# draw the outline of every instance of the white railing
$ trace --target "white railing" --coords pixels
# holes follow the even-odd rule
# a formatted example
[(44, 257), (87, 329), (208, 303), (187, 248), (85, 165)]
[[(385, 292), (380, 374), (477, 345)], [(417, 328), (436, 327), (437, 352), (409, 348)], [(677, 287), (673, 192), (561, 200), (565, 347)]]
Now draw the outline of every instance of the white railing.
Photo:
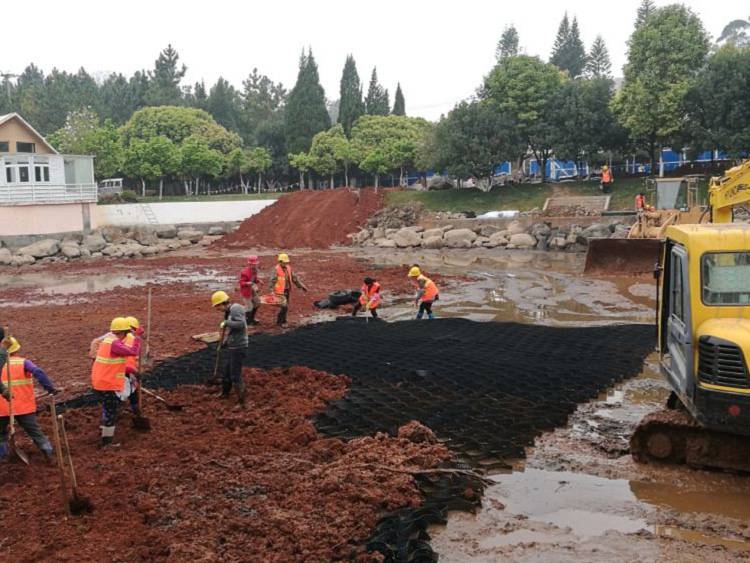
[(97, 201), (97, 184), (74, 184), (50, 185), (18, 183), (7, 185), (0, 185), (0, 205), (58, 204), (67, 203), (88, 203)]

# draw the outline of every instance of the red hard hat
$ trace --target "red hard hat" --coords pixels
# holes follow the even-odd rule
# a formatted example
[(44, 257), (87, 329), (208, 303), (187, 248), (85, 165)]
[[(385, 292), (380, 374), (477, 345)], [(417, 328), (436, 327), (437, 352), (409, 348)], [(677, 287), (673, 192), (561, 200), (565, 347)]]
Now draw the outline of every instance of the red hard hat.
[(254, 265), (258, 264), (259, 260), (257, 255), (250, 255), (247, 260), (248, 264), (253, 265)]

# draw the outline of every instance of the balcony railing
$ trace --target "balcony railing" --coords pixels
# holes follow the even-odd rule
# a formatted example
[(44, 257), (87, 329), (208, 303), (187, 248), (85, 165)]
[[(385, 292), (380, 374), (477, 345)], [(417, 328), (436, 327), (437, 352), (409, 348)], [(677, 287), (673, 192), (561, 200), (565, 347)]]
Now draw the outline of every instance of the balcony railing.
[(0, 205), (60, 204), (65, 203), (91, 203), (97, 201), (97, 184), (66, 184), (50, 185), (23, 183), (15, 183), (7, 185), (0, 185)]

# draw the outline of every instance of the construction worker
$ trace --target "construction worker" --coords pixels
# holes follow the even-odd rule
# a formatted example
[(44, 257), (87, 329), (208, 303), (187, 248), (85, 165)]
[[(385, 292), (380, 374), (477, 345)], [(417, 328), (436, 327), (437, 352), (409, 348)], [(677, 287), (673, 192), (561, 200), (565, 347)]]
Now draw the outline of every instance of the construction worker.
[(282, 326), (286, 324), (292, 284), (306, 292), (309, 290), (304, 284), (293, 272), (290, 262), (289, 256), (285, 253), (280, 253), (277, 259), (277, 263), (271, 281), (271, 286), (273, 289), (273, 304), (281, 308), (277, 317), (277, 325)]
[(611, 190), (611, 186), (614, 181), (614, 178), (612, 172), (606, 164), (602, 166), (602, 170), (600, 184), (600, 188), (603, 193), (609, 193)]
[(260, 323), (256, 319), (257, 310), (260, 305), (259, 286), (260, 282), (258, 274), (258, 266), (259, 260), (257, 255), (250, 255), (247, 260), (247, 267), (243, 268), (240, 272), (239, 282), (240, 292), (244, 300), (246, 311), (246, 321), (248, 325), (255, 325)]
[[(142, 416), (138, 402), (137, 389), (140, 384), (140, 353), (139, 356), (130, 356), (126, 357), (126, 368), (129, 370), (128, 375), (132, 391), (129, 396), (130, 405), (132, 413), (137, 417)], [(134, 345), (136, 337), (141, 337), (144, 330), (140, 327), (139, 320), (133, 316), (128, 316), (126, 319), (130, 328), (130, 332), (126, 336), (124, 340), (125, 344), (132, 348)]]
[(373, 319), (378, 319), (377, 308), (379, 306), (381, 299), (380, 293), (381, 287), (377, 281), (369, 277), (364, 277), (364, 284), (361, 289), (361, 294), (358, 301), (354, 306), (352, 316), (356, 316), (361, 308), (365, 307), (365, 312), (369, 311)]
[(92, 367), (91, 380), (95, 394), (102, 403), (101, 427), (101, 446), (106, 447), (113, 443), (118, 412), (120, 403), (128, 398), (132, 391), (130, 380), (128, 376), (134, 374), (135, 370), (132, 363), (127, 362), (128, 357), (139, 357), (141, 342), (139, 334), (133, 335), (133, 346), (128, 346), (125, 340), (132, 330), (129, 321), (124, 317), (115, 317), (110, 324), (110, 331), (99, 344)]
[(427, 313), (428, 319), (434, 319), (432, 308), (434, 301), (439, 300), (439, 292), (435, 283), (430, 279), (421, 273), (421, 269), (416, 265), (411, 267), (408, 273), (408, 277), (413, 280), (416, 286), (417, 290), (415, 297), (415, 305), (419, 307), (416, 319), (422, 319), (424, 314)]
[(244, 307), (238, 303), (231, 303), (228, 293), (222, 291), (217, 291), (212, 294), (211, 301), (213, 307), (223, 311), (224, 319), (220, 324), (223, 337), (221, 344), (222, 348), (227, 350), (227, 360), (224, 368), (222, 380), (222, 388), (219, 398), (228, 398), (232, 387), (236, 388), (238, 399), (238, 408), (244, 407), (246, 390), (242, 375), (243, 364), (248, 345), (247, 324)]
[[(8, 337), (6, 336), (4, 327), (0, 327), (0, 372), (7, 363), (8, 355), (7, 347), (8, 349), (10, 347), (11, 343)], [(3, 384), (0, 379), (0, 395), (6, 399), (10, 398), (8, 387)]]
[[(10, 389), (12, 393), (12, 405), (14, 418), (44, 455), (49, 463), (53, 462), (53, 450), (52, 445), (39, 426), (36, 416), (36, 403), (33, 383), (35, 378), (50, 395), (55, 395), (59, 392), (45, 373), (30, 360), (21, 357), (18, 353), (21, 347), (19, 342), (13, 337), (9, 337), (8, 360), (1, 373), (0, 378)], [(9, 402), (4, 398), (0, 398), (0, 460), (8, 456)]]

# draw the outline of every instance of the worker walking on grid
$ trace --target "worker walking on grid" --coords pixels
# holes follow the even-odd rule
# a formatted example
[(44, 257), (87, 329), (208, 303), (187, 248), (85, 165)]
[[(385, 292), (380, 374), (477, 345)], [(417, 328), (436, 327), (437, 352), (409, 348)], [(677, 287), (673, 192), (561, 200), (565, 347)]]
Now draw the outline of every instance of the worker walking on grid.
[(277, 264), (270, 282), (273, 289), (272, 303), (280, 308), (277, 318), (277, 325), (282, 326), (286, 324), (292, 286), (293, 285), (307, 292), (308, 288), (305, 285), (293, 272), (289, 256), (285, 253), (278, 254)]
[(432, 307), (435, 301), (439, 300), (439, 292), (435, 283), (423, 274), (418, 266), (413, 266), (409, 271), (408, 276), (416, 286), (415, 304), (419, 308), (415, 319), (422, 319), (426, 312), (429, 319), (434, 319), (434, 315), (432, 311)]
[(222, 388), (219, 398), (228, 398), (232, 388), (236, 389), (238, 400), (238, 408), (244, 407), (246, 391), (242, 373), (243, 365), (248, 345), (247, 324), (244, 307), (238, 303), (231, 303), (229, 296), (225, 291), (217, 291), (212, 294), (211, 301), (213, 307), (223, 311), (224, 320), (220, 324), (221, 333), (223, 337), (221, 344), (222, 349), (227, 351), (227, 358), (222, 377)]
[(132, 387), (128, 376), (136, 373), (132, 362), (128, 364), (127, 358), (132, 357), (137, 358), (140, 352), (141, 340), (139, 334), (133, 335), (132, 346), (128, 346), (125, 341), (126, 337), (132, 332), (131, 325), (125, 317), (115, 317), (110, 324), (110, 332), (104, 336), (97, 348), (96, 354), (92, 367), (92, 385), (95, 394), (102, 404), (101, 426), (101, 446), (105, 447), (113, 444), (118, 411), (121, 402), (129, 398), (132, 392)]
[(260, 282), (258, 274), (258, 266), (259, 260), (257, 255), (250, 255), (247, 260), (247, 266), (240, 271), (239, 284), (241, 294), (245, 303), (246, 315), (246, 321), (248, 325), (254, 325), (259, 324), (255, 317), (261, 302), (259, 292), (259, 286)]
[[(34, 391), (34, 379), (52, 396), (59, 392), (42, 369), (38, 367), (31, 361), (19, 355), (20, 343), (13, 337), (9, 337), (7, 342), (9, 346), (7, 350), (9, 355), (6, 365), (2, 369), (0, 378), (12, 395), (12, 404), (14, 418), (44, 455), (49, 463), (53, 462), (53, 449), (49, 440), (40, 428), (36, 416), (36, 401)], [(0, 398), (0, 462), (8, 456), (9, 402), (4, 398)]]
[(377, 309), (381, 301), (381, 285), (375, 280), (369, 277), (365, 277), (358, 302), (354, 306), (352, 316), (356, 316), (364, 306), (366, 314), (369, 311), (374, 320), (379, 319)]

